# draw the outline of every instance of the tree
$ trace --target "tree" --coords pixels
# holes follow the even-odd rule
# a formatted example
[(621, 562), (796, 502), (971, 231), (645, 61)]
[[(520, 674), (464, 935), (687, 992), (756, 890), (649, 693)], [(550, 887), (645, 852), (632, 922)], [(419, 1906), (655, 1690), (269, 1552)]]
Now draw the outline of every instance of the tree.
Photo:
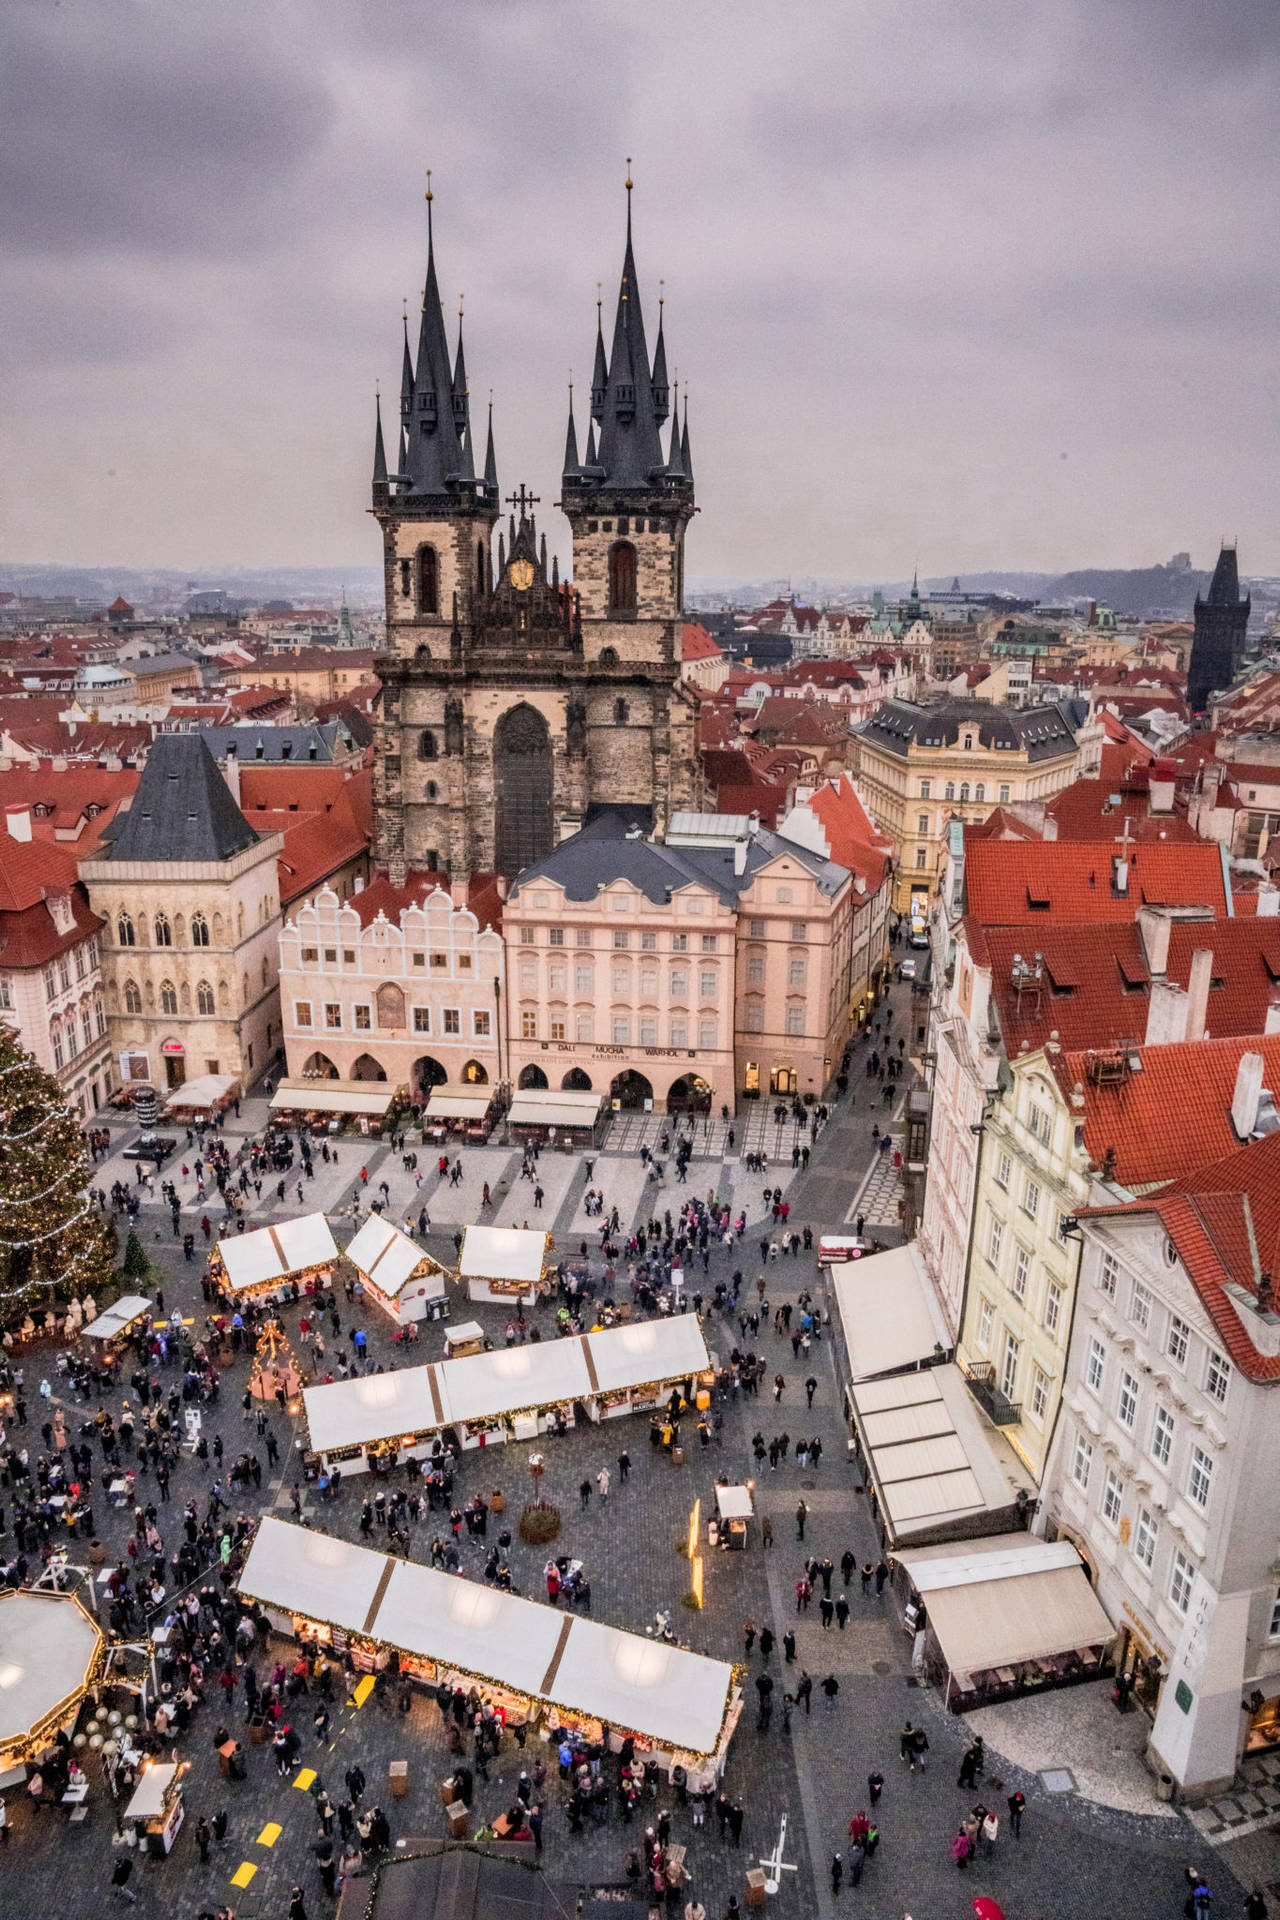
[(144, 1278), (148, 1273), (150, 1264), (145, 1250), (136, 1232), (131, 1229), (127, 1237), (122, 1269), (130, 1278)]
[(41, 1070), (10, 1029), (0, 1027), (0, 1321), (13, 1320), (54, 1298), (71, 1299), (101, 1284), (112, 1272), (112, 1258), (107, 1224), (95, 1210), (89, 1191), (92, 1165), (78, 1125), (55, 1078)]

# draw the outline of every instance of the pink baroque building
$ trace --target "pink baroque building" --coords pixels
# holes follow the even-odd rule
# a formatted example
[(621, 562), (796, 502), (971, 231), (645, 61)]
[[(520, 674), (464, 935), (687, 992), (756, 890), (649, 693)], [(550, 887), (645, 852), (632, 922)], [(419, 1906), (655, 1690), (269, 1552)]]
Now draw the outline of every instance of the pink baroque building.
[(395, 888), (383, 877), (344, 902), (328, 887), (299, 909), (280, 933), (280, 989), (288, 1075), (390, 1082), (419, 1098), (439, 1082), (495, 1083), (499, 1080), (504, 967), (500, 901), (491, 880), (453, 895), (438, 874), (411, 874), (405, 887)]

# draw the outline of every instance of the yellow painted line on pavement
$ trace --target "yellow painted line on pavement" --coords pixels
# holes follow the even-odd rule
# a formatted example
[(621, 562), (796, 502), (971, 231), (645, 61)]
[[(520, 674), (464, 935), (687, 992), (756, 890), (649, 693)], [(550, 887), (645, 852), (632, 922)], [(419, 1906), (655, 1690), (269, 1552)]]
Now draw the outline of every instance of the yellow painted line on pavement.
[(243, 1889), (247, 1887), (257, 1872), (257, 1865), (246, 1861), (241, 1864), (230, 1883), (233, 1887)]
[(273, 1847), (283, 1830), (279, 1823), (268, 1823), (257, 1837), (257, 1844), (266, 1847)]
[(293, 1784), (295, 1788), (304, 1791), (308, 1791), (317, 1777), (315, 1770), (305, 1768), (300, 1771)]
[(375, 1677), (367, 1674), (358, 1684), (354, 1690), (352, 1697), (354, 1703), (357, 1708), (362, 1707), (375, 1689)]

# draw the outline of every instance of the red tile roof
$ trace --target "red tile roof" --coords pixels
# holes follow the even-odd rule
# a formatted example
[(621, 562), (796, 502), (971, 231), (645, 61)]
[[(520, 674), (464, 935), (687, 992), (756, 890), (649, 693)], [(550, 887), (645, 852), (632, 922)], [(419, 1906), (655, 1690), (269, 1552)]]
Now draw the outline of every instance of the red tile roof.
[[(413, 906), (421, 906), (437, 888), (450, 893), (449, 873), (426, 870), (411, 870), (403, 888), (393, 887), (385, 873), (379, 872), (365, 889), (351, 897), (347, 904), (355, 909), (363, 926), (371, 925), (381, 911), (393, 925), (398, 925), (401, 910)], [(467, 882), (467, 908), (476, 916), (481, 928), (502, 929), (502, 906), (498, 875), (474, 872)]]
[(883, 877), (886, 863), (892, 856), (892, 846), (879, 833), (862, 803), (851, 775), (846, 772), (818, 787), (807, 802), (826, 834), (831, 860), (869, 881), (873, 890)]
[(699, 660), (724, 658), (722, 649), (707, 630), (700, 623), (686, 623), (682, 625), (681, 658), (686, 662)]
[(1106, 778), (1077, 780), (1046, 804), (1046, 817), (1056, 823), (1059, 840), (1099, 840), (1126, 832), (1140, 841), (1196, 841), (1198, 837), (1181, 812), (1151, 814), (1146, 768), (1126, 772), (1126, 782), (1135, 782), (1135, 771), (1142, 772), (1142, 783), (1121, 785)]
[(1230, 915), (1221, 851), (1216, 844), (1159, 842), (1130, 848), (1127, 894), (1117, 895), (1112, 892), (1112, 861), (1117, 855), (1116, 842), (983, 840), (965, 829), (965, 878), (968, 912), (985, 927), (1083, 923), (1100, 920), (1121, 921), (1134, 918), (1143, 905), (1205, 905), (1224, 918)]

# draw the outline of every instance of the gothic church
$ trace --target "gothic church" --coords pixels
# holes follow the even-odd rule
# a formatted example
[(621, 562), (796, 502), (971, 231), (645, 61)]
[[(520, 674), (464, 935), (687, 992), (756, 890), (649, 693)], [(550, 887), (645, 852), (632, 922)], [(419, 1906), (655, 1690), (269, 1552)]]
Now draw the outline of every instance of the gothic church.
[(695, 506), (686, 409), (683, 429), (670, 401), (662, 320), (650, 363), (633, 254), (629, 180), (626, 245), (611, 350), (606, 354), (599, 308), (588, 434), (580, 459), (571, 397), (560, 502), (573, 534), (573, 584), (547, 573), (546, 541), (538, 536), (532, 502), (521, 487), (494, 562), (492, 540), (501, 511), (491, 409), (483, 471), (477, 469), (461, 332), (451, 361), (439, 296), (428, 193), (428, 260), (416, 360), (405, 331), (399, 431), (393, 471), (387, 461), (379, 408), (371, 501), (383, 535), (387, 637), (375, 664), (381, 687), (375, 777), (377, 862), (399, 886), (414, 869), (513, 876), (579, 827), (601, 803), (637, 804), (660, 831), (675, 810), (698, 802), (692, 700), (680, 680), (684, 540)]

